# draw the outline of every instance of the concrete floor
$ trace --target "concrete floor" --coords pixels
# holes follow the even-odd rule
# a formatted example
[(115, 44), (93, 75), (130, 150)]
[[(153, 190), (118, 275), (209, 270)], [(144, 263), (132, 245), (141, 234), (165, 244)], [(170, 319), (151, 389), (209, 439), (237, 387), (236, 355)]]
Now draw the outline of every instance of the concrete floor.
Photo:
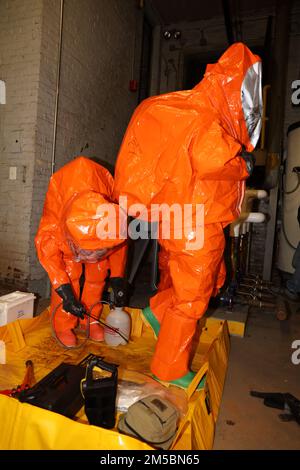
[(231, 349), (229, 365), (222, 402), (217, 424), (214, 446), (214, 450), (229, 449), (300, 449), (300, 426), (295, 422), (281, 422), (277, 415), (283, 411), (265, 407), (262, 399), (250, 397), (249, 391), (253, 390), (269, 392), (288, 392), (300, 399), (300, 365), (293, 365), (291, 358), (293, 350), (290, 346), (294, 340), (300, 340), (300, 304), (289, 303), (291, 313), (288, 319), (281, 322), (277, 320), (274, 312), (268, 312), (258, 309), (252, 309), (249, 315), (245, 338), (231, 337)]

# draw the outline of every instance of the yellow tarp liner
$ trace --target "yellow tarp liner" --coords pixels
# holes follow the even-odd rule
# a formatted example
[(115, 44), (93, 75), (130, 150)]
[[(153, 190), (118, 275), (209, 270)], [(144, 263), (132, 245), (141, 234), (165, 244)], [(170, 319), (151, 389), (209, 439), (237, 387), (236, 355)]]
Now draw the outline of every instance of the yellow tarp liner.
[[(87, 341), (83, 348), (75, 350), (63, 350), (52, 336), (48, 311), (33, 319), (18, 321), (18, 337), (22, 333), (25, 346), (20, 350), (16, 345), (16, 337), (10, 333), (11, 329), (5, 326), (0, 328), (0, 339), (6, 342), (7, 364), (0, 366), (0, 390), (13, 388), (22, 382), (25, 372), (25, 361), (29, 360), (33, 361), (36, 380), (40, 380), (63, 361), (76, 364), (90, 353), (105, 357), (105, 360), (119, 364), (119, 378), (127, 378), (135, 373), (150, 374), (149, 366), (156, 342), (151, 330), (142, 320), (139, 310), (129, 309), (132, 319), (132, 335), (129, 344), (113, 348), (101, 343)], [(39, 449), (48, 450), (60, 449), (107, 450), (148, 450), (152, 448), (143, 442), (120, 433), (116, 430), (108, 430), (88, 424), (83, 410), (72, 420), (53, 412), (20, 402), (16, 399), (0, 395), (0, 449), (5, 450)], [(188, 390), (179, 392), (187, 395), (188, 402), (187, 411), (180, 421), (178, 431), (172, 446), (174, 450), (193, 450), (212, 449), (215, 425), (217, 419), (228, 361), (229, 347), (229, 335), (226, 321), (209, 323), (203, 318), (199, 327), (198, 342), (195, 346), (195, 352), (192, 365), (193, 370), (200, 370)], [(206, 375), (205, 386), (199, 391), (195, 391), (199, 382)], [(18, 346), (23, 342), (18, 338)]]

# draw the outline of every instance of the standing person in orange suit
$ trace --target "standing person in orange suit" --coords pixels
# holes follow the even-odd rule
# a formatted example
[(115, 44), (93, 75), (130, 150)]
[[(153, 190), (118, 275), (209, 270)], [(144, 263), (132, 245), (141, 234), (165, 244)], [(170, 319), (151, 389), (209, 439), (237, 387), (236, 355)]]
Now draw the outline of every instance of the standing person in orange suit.
[[(236, 43), (227, 49), (216, 64), (208, 65), (203, 80), (191, 90), (173, 92), (147, 99), (140, 104), (129, 123), (117, 160), (115, 176), (115, 197), (122, 195), (128, 197), (128, 206), (137, 202), (146, 205), (149, 216), (151, 204), (191, 204), (194, 210), (197, 204), (204, 204), (204, 243), (201, 248), (187, 249), (187, 243), (195, 238), (191, 220), (187, 221), (191, 228), (179, 239), (172, 230), (169, 239), (159, 238), (162, 254), (160, 265), (163, 280), (157, 294), (151, 299), (149, 308), (143, 310), (144, 315), (154, 330), (158, 338), (151, 366), (152, 373), (161, 380), (168, 381), (183, 387), (187, 387), (195, 374), (191, 371), (189, 362), (192, 342), (198, 320), (204, 315), (211, 295), (215, 295), (224, 282), (225, 272), (223, 259), (224, 243), (223, 229), (239, 216), (246, 180), (254, 165), (252, 152), (260, 136), (262, 108), (261, 77), (261, 60), (242, 43)], [(152, 222), (162, 222), (161, 218), (150, 218)]]
[[(38, 257), (42, 265), (48, 274), (52, 285), (51, 311), (62, 302), (55, 315), (55, 328), (58, 339), (68, 347), (74, 347), (76, 343), (76, 337), (73, 330), (80, 321), (80, 326), (84, 328), (86, 324), (85, 311), (101, 299), (105, 281), (110, 269), (110, 285), (114, 291), (117, 302), (121, 305), (123, 299), (117, 297), (120, 292), (120, 285), (124, 287), (123, 276), (126, 254), (126, 248), (124, 240), (115, 235), (100, 240), (97, 231), (97, 226), (104, 214), (97, 209), (103, 204), (109, 204), (118, 215), (118, 206), (113, 203), (112, 195), (113, 189), (113, 178), (109, 172), (99, 164), (84, 157), (79, 156), (52, 175), (46, 197), (43, 213), (35, 240)], [(103, 341), (104, 337), (103, 329), (98, 322), (91, 322), (89, 337), (95, 341)], [(84, 267), (85, 279), (81, 297), (80, 299), (80, 278)], [(92, 316), (99, 317), (102, 307), (98, 305), (93, 309)], [(122, 295), (125, 299), (125, 290)]]

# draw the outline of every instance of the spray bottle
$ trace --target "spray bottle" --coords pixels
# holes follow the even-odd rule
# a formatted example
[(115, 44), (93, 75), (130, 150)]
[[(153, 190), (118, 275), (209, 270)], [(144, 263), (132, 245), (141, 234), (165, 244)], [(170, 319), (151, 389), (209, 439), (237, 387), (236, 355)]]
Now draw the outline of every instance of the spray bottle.
[[(121, 307), (113, 307), (107, 317), (105, 321), (106, 324), (118, 330), (123, 336), (129, 340), (131, 327), (131, 319), (129, 314), (124, 311)], [(104, 330), (104, 339), (107, 345), (112, 346), (116, 346), (126, 344), (126, 341), (119, 335), (117, 331), (114, 331), (109, 328), (105, 327)]]

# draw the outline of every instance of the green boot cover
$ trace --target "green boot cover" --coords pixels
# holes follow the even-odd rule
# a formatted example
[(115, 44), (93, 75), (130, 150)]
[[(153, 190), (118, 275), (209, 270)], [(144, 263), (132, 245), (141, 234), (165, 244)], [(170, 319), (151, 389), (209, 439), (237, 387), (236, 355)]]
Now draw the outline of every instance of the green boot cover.
[[(196, 372), (190, 371), (188, 373), (181, 377), (172, 381), (163, 381), (153, 374), (152, 377), (159, 382), (163, 384), (168, 385), (168, 384), (176, 386), (183, 389), (187, 389), (194, 378), (196, 374)], [(205, 375), (201, 380), (197, 387), (197, 390), (200, 390), (204, 388), (205, 382)]]
[(142, 313), (147, 323), (152, 329), (157, 339), (159, 333), (160, 327), (160, 325), (157, 319), (153, 313), (150, 307), (148, 306), (142, 310)]

